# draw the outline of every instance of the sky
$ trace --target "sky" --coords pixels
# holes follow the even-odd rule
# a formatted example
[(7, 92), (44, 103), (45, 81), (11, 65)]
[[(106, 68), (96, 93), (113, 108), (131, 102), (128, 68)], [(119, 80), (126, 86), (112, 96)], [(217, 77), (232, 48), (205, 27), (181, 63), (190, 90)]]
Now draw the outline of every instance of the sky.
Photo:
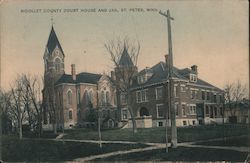
[[(238, 79), (244, 84), (249, 84), (249, 29), (248, 24), (249, 13), (247, 0), (204, 0), (198, 1), (194, 0), (178, 1), (176, 0), (168, 1), (70, 1), (10, 1), (6, 0), (1, 3), (0, 10), (1, 72), (1, 87), (7, 89), (19, 73), (28, 73), (42, 76), (44, 72), (44, 67), (43, 56), (50, 31), (52, 23), (51, 18), (53, 18), (53, 25), (65, 54), (65, 69), (66, 73), (70, 73), (70, 64), (75, 63), (77, 73), (85, 71), (96, 73), (109, 73), (114, 66), (110, 60), (110, 57), (103, 44), (118, 37), (127, 37), (131, 40), (139, 40), (141, 48), (138, 60), (138, 68), (140, 70), (146, 67), (150, 67), (164, 60), (164, 55), (168, 53), (167, 26), (167, 22), (165, 17), (162, 16), (157, 12), (169, 9), (174, 21), (172, 21), (172, 34), (174, 65), (179, 68), (183, 68), (190, 67), (194, 64), (198, 66), (198, 77), (222, 89), (228, 83), (236, 82)], [(148, 12), (147, 9), (154, 9)]]

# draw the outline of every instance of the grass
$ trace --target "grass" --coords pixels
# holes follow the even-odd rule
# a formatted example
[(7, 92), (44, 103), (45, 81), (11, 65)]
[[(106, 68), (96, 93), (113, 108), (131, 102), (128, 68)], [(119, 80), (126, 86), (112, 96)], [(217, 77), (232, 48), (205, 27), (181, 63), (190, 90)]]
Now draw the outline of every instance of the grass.
[(178, 147), (178, 148), (169, 150), (169, 153), (165, 153), (165, 149), (160, 149), (129, 154), (112, 156), (110, 157), (99, 159), (93, 160), (96, 161), (125, 161), (125, 160), (129, 162), (132, 161), (186, 161), (231, 161), (244, 162), (248, 154), (247, 152), (239, 152), (230, 150), (212, 149), (199, 148), (195, 148)]
[[(229, 136), (235, 136), (247, 134), (250, 132), (246, 125), (225, 125), (225, 127), (220, 125), (216, 126), (201, 126), (182, 128), (177, 128), (178, 142), (187, 142), (200, 140), (204, 140), (216, 138), (222, 138), (223, 134), (228, 137)], [(152, 128), (138, 129), (138, 133), (133, 134), (132, 129), (122, 129), (102, 130), (102, 140), (118, 140), (129, 141), (144, 142), (161, 143), (165, 143), (165, 128), (161, 127), (162, 128)], [(66, 131), (68, 135), (65, 136), (65, 138), (74, 139), (97, 140), (98, 140), (98, 135), (97, 131), (89, 129), (75, 129)], [(224, 127), (224, 133), (222, 132)], [(170, 135), (170, 130), (168, 132)]]
[(26, 139), (20, 140), (15, 137), (3, 137), (3, 148), (2, 153), (4, 161), (12, 162), (19, 161), (25, 162), (44, 161), (69, 161), (78, 158), (99, 154), (120, 150), (124, 150), (142, 147), (146, 147), (146, 145), (140, 144), (104, 144), (101, 150), (98, 144), (89, 143), (69, 142), (63, 142), (59, 141)]
[(224, 140), (208, 141), (200, 143), (196, 143), (200, 145), (216, 146), (229, 146), (244, 147), (250, 147), (250, 136), (243, 136), (245, 137), (232, 138), (224, 139)]

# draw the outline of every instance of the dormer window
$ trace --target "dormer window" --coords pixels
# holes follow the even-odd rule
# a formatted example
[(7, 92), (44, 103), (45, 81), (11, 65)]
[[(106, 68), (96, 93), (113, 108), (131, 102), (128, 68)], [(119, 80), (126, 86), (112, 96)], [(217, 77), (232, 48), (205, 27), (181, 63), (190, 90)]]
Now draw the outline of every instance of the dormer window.
[(148, 79), (151, 78), (151, 77), (153, 74), (152, 70), (150, 68), (146, 67), (145, 69), (141, 71), (139, 75), (137, 76), (137, 80), (138, 84), (142, 84), (146, 82), (147, 82)]
[(190, 76), (190, 81), (193, 82), (197, 82), (197, 75), (193, 74), (190, 74), (189, 78)]

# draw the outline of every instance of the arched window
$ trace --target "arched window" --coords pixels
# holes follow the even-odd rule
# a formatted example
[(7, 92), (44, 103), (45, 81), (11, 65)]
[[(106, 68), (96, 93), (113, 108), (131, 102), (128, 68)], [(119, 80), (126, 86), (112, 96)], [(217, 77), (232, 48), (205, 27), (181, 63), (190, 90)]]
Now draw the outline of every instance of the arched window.
[(58, 58), (56, 58), (55, 61), (55, 68), (57, 72), (60, 72), (61, 62), (62, 61)]
[(149, 112), (147, 108), (143, 107), (140, 109), (140, 114), (141, 118), (143, 116), (149, 116)]
[(69, 114), (67, 115), (70, 117), (68, 117), (71, 121), (73, 118), (73, 114), (72, 110), (69, 110)]
[(67, 93), (67, 100), (69, 105), (72, 105), (72, 93), (73, 92), (69, 91)]
[(90, 91), (88, 95), (89, 101), (91, 104), (92, 102), (92, 91)]
[(105, 98), (104, 91), (102, 91), (101, 94), (101, 103), (104, 104), (105, 102)]
[(84, 100), (85, 104), (88, 104), (89, 100), (88, 93), (86, 89), (84, 92)]
[(106, 103), (109, 103), (110, 101), (110, 96), (108, 90), (106, 93)]

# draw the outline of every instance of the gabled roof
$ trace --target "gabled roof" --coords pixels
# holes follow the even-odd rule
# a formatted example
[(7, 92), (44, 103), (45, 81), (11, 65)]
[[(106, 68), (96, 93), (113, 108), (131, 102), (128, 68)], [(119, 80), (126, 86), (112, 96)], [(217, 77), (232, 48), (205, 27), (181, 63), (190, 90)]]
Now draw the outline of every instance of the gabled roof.
[[(133, 88), (140, 87), (144, 87), (155, 84), (160, 83), (166, 82), (167, 79), (168, 81), (168, 68), (164, 62), (160, 62), (158, 63), (152, 67), (151, 68), (152, 72), (153, 70), (153, 75), (144, 83), (143, 84), (139, 84), (136, 82), (134, 82), (133, 87)], [(193, 71), (187, 68), (188, 69), (181, 69), (181, 70), (175, 67), (173, 69), (173, 77), (181, 80), (185, 80), (188, 82), (190, 77), (186, 76), (186, 73), (193, 72)], [(220, 89), (198, 78), (196, 83), (193, 83), (197, 85), (211, 87), (217, 90), (218, 90), (222, 91)], [(143, 70), (138, 73), (139, 75), (146, 71), (144, 70)]]
[(89, 73), (85, 72), (83, 72), (76, 75), (76, 80), (74, 81), (71, 74), (63, 74), (60, 79), (56, 82), (56, 85), (64, 83), (69, 83), (73, 84), (82, 83), (97, 84), (102, 75), (98, 74)]
[(124, 48), (124, 49), (121, 56), (119, 63), (120, 66), (134, 66), (134, 65), (131, 58), (128, 53), (127, 50), (127, 48)]
[(61, 51), (64, 56), (64, 53), (59, 41), (56, 34), (54, 29), (53, 26), (52, 26), (50, 34), (48, 40), (46, 47), (47, 47), (49, 54), (53, 54), (52, 53), (56, 46), (58, 46), (58, 47)]

